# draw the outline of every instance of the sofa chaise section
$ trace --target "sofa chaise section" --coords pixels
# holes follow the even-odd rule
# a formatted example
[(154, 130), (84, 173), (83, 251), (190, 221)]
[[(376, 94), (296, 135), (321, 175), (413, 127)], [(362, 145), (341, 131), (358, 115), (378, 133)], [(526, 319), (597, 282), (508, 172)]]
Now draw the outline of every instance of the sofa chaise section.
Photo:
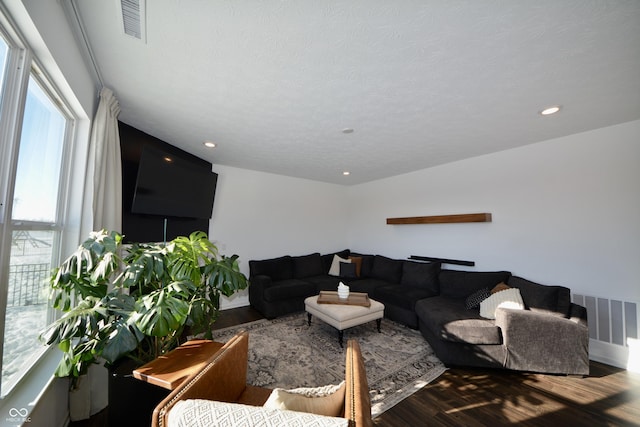
[[(587, 375), (589, 371), (587, 315), (584, 307), (571, 303), (569, 289), (561, 286), (544, 286), (513, 275), (508, 272), (469, 272), (443, 271), (440, 276), (441, 294), (435, 297), (424, 299), (416, 303), (416, 312), (419, 319), (419, 329), (444, 364), (453, 365), (503, 368), (515, 370), (560, 374)], [(494, 287), (499, 284), (518, 289), (524, 303), (524, 309), (496, 308), (494, 320), (480, 316), (479, 308), (467, 309), (466, 302), (468, 297), (481, 289)]]

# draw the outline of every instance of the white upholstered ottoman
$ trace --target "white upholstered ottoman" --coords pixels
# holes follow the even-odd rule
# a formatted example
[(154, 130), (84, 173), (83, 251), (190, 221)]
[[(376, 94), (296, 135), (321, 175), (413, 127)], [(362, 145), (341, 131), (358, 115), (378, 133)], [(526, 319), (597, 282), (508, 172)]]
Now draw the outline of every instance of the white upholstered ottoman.
[(310, 325), (312, 316), (315, 316), (338, 330), (338, 337), (340, 346), (343, 347), (343, 330), (349, 328), (375, 320), (379, 333), (381, 326), (381, 321), (384, 315), (384, 304), (369, 298), (370, 303), (370, 307), (356, 305), (330, 304), (318, 303), (319, 295), (305, 298), (305, 310), (308, 314), (308, 324)]

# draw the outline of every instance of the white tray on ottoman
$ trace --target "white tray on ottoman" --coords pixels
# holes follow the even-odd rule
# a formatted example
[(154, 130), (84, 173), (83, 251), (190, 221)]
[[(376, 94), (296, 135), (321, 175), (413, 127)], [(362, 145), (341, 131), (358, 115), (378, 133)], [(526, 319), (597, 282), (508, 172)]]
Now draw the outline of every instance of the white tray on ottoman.
[(338, 337), (340, 346), (343, 347), (343, 331), (348, 328), (360, 325), (371, 321), (376, 320), (377, 328), (380, 333), (381, 321), (384, 315), (384, 304), (369, 298), (370, 305), (368, 306), (328, 303), (318, 303), (319, 294), (305, 299), (305, 310), (308, 314), (308, 324), (310, 325), (312, 315), (315, 316), (338, 330)]

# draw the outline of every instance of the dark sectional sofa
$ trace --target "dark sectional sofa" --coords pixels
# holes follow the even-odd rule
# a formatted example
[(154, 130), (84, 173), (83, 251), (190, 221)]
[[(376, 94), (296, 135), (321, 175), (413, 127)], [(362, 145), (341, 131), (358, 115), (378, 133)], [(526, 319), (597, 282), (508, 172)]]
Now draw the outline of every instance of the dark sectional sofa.
[[(440, 264), (393, 259), (378, 255), (359, 254), (345, 251), (322, 255), (318, 253), (300, 256), (285, 256), (271, 259), (250, 261), (249, 296), (250, 304), (267, 318), (271, 318), (304, 310), (304, 299), (325, 290), (336, 290), (339, 282), (343, 281), (354, 292), (365, 292), (385, 305), (385, 317), (419, 330), (430, 344), (442, 362), (448, 365), (475, 366), (560, 374), (587, 375), (589, 371), (587, 314), (585, 308), (570, 302), (570, 290), (566, 287), (541, 285), (513, 275), (508, 271), (483, 272), (442, 269)], [(494, 320), (481, 317), (477, 307), (468, 310), (467, 302), (472, 295), (490, 290), (500, 283), (519, 290), (525, 306), (524, 310), (497, 308)], [(338, 275), (328, 275), (335, 255), (344, 259), (351, 259), (351, 264), (341, 263)]]

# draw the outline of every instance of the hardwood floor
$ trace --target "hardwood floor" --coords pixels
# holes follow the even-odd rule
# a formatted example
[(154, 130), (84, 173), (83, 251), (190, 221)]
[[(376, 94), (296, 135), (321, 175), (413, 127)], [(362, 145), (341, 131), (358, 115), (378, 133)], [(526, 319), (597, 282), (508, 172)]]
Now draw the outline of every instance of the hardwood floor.
[(376, 426), (415, 426), (419, 425), (438, 426), (499, 426), (508, 425), (537, 426), (625, 426), (640, 425), (640, 375), (592, 361), (590, 365), (591, 374), (587, 378), (521, 373), (497, 370), (456, 368), (449, 370), (436, 380), (375, 419)]
[[(593, 361), (590, 363), (591, 375), (585, 378), (512, 372), (499, 370), (459, 368), (451, 368), (433, 382), (373, 420), (376, 426), (493, 426), (516, 425), (529, 426), (640, 426), (640, 375)], [(260, 319), (260, 314), (247, 306), (222, 312), (215, 329), (227, 327)], [(88, 421), (70, 424), (71, 427), (97, 427), (106, 425), (107, 410)]]

